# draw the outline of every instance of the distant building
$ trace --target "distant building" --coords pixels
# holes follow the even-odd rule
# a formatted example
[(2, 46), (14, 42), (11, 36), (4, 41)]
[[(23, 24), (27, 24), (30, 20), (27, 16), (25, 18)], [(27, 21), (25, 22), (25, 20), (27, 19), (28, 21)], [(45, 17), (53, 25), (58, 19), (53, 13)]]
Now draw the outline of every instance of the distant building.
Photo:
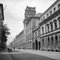
[(22, 31), (17, 35), (12, 43), (12, 48), (14, 48), (14, 47), (18, 49), (25, 48), (23, 46), (25, 42), (24, 39), (24, 30)]

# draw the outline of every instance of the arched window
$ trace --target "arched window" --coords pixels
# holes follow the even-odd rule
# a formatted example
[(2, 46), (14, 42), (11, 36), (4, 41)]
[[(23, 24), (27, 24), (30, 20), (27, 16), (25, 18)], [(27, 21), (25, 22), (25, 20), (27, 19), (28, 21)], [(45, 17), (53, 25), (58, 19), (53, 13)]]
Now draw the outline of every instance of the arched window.
[(40, 51), (41, 44), (39, 41), (39, 49)]
[(36, 51), (38, 48), (38, 42), (39, 41), (35, 40), (36, 47)]
[(44, 39), (42, 39), (42, 46), (44, 46)]
[(51, 32), (53, 29), (53, 22), (50, 22), (51, 28)]
[(47, 27), (49, 33), (49, 24), (47, 24)]
[(60, 17), (58, 17), (59, 25), (59, 29), (60, 27)]
[(48, 46), (50, 46), (50, 38), (48, 36)]
[(33, 42), (33, 50), (35, 48), (35, 44)]
[(55, 29), (57, 29), (57, 20), (55, 19), (54, 21)]
[(59, 37), (55, 36), (55, 41), (56, 39), (55, 43), (56, 41), (55, 45), (59, 44), (58, 43), (58, 38)]
[(53, 47), (54, 42), (53, 39), (53, 35), (51, 38), (51, 44)]

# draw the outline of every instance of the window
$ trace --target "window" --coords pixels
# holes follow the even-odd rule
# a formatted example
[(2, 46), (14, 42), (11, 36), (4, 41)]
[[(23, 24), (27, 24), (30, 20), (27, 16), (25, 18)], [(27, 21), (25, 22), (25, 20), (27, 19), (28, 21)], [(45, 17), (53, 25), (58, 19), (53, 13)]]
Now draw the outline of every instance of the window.
[(44, 27), (42, 27), (42, 34), (44, 34)]
[(50, 46), (50, 38), (48, 36), (48, 46)]
[(42, 39), (42, 46), (44, 46), (44, 39)]
[(56, 39), (55, 43), (56, 41), (55, 45), (57, 46), (58, 42), (58, 38), (59, 37), (55, 36), (55, 41)]
[(56, 10), (56, 6), (54, 9), (54, 13)]
[(53, 29), (53, 22), (50, 22), (51, 28), (51, 32)]
[(60, 8), (60, 4), (58, 4), (58, 8)]
[(38, 36), (40, 36), (40, 30), (38, 30)]
[(60, 27), (60, 17), (58, 17), (59, 25), (59, 29)]
[(51, 37), (51, 43), (52, 47), (54, 43), (53, 38), (54, 37)]
[(49, 33), (49, 24), (47, 24), (47, 27)]
[(52, 11), (50, 11), (50, 14), (52, 14)]
[(57, 20), (54, 20), (55, 29), (57, 29)]

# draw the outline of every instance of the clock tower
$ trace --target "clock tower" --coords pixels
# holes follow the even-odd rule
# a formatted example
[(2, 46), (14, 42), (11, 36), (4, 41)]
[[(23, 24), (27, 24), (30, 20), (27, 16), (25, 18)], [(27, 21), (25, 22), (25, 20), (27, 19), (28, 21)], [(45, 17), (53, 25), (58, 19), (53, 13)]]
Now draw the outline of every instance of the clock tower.
[(27, 18), (32, 17), (36, 14), (35, 7), (31, 7), (27, 6), (25, 10), (25, 19), (29, 19)]

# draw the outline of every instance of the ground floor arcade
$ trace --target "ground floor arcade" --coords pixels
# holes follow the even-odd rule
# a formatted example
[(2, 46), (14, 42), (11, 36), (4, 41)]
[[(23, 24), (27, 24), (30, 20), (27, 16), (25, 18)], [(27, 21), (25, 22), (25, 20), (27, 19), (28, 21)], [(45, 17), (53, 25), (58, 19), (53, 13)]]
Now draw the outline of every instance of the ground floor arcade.
[(54, 33), (56, 34), (52, 34), (41, 37), (40, 37), (39, 41), (38, 39), (34, 39), (33, 44), (32, 42), (33, 47), (32, 45), (33, 49), (37, 50), (41, 50), (52, 51), (60, 51), (60, 33)]

